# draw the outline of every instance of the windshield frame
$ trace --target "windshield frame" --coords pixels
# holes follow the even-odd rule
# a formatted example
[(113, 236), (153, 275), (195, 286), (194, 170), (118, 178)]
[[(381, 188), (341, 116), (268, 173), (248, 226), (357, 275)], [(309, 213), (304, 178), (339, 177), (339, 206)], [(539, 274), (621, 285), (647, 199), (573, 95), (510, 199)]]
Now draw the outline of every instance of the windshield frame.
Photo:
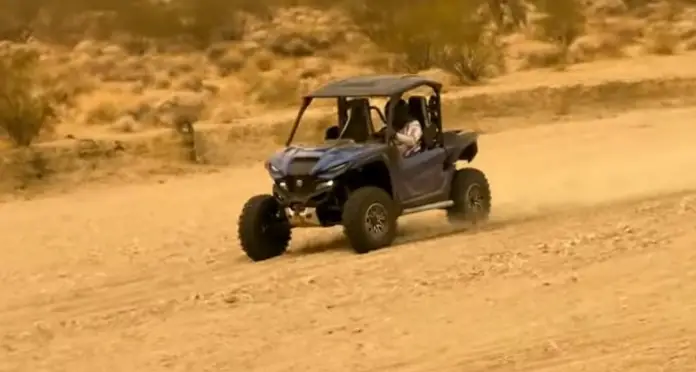
[[(289, 135), (285, 143), (285, 147), (289, 147), (294, 139), (300, 124), (307, 110), (315, 99), (335, 99), (336, 103), (335, 107), (337, 112), (337, 123), (341, 128), (347, 120), (346, 106), (349, 98), (353, 99), (358, 98), (366, 98), (370, 100), (377, 97), (389, 99), (389, 103), (386, 108), (387, 111), (382, 113), (386, 120), (385, 124), (386, 130), (386, 138), (391, 138), (395, 135), (395, 131), (393, 127), (393, 113), (397, 102), (408, 92), (416, 89), (422, 86), (428, 86), (433, 92), (433, 97), (435, 100), (435, 112), (438, 122), (434, 123), (438, 128), (438, 136), (442, 137), (441, 108), (441, 92), (439, 84), (428, 82), (422, 82), (413, 86), (406, 90), (395, 93), (390, 96), (380, 95), (356, 96), (314, 96), (310, 95), (302, 97), (302, 103), (298, 113), (294, 121)], [(374, 134), (374, 123), (370, 120), (368, 131)], [(443, 139), (439, 138), (440, 142)], [(391, 141), (386, 142), (391, 144)]]
[[(304, 96), (297, 115), (292, 125), (292, 128), (285, 143), (285, 147), (290, 147), (296, 135), (303, 118), (311, 104), (317, 98), (310, 96)], [(337, 124), (339, 127), (343, 127), (348, 119), (347, 112), (348, 98), (367, 98), (368, 100), (375, 97), (321, 97), (318, 99), (330, 99), (332, 98), (336, 100), (335, 108), (337, 116)], [(368, 124), (368, 130), (370, 134), (375, 133), (374, 124), (371, 119)], [(387, 128), (392, 127), (388, 124), (388, 118), (386, 123), (384, 123)], [(380, 116), (387, 116), (386, 113), (381, 113)], [(387, 129), (388, 132), (391, 129)]]

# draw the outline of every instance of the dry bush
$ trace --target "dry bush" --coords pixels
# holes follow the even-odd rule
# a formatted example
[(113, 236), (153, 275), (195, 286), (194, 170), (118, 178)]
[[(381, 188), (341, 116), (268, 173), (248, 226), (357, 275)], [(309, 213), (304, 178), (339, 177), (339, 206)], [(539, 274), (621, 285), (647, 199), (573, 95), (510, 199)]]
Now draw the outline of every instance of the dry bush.
[(515, 30), (524, 26), (528, 23), (528, 4), (523, 0), (487, 0), (487, 6), (492, 17), (496, 24), (509, 31)]
[(629, 8), (624, 0), (596, 0), (587, 2), (586, 0), (584, 4), (587, 8), (586, 13), (600, 19), (607, 17), (618, 16), (625, 15), (629, 9)]
[(112, 122), (119, 118), (123, 113), (122, 103), (109, 100), (103, 100), (95, 103), (93, 107), (86, 109), (84, 113), (84, 124), (90, 125), (107, 123)]
[(572, 44), (574, 40), (583, 34), (585, 26), (585, 18), (583, 4), (578, 0), (535, 0), (534, 3), (543, 16), (538, 22), (539, 32), (541, 38), (548, 41), (554, 42), (566, 47)]
[(0, 22), (0, 37), (6, 39), (18, 32), (29, 32), (45, 40), (64, 42), (76, 42), (85, 37), (110, 39), (122, 33), (131, 36), (125, 39), (130, 43), (129, 50), (147, 49), (148, 44), (145, 40), (185, 41), (197, 46), (206, 46), (215, 41), (222, 40), (236, 40), (240, 38), (245, 22), (244, 13), (267, 15), (271, 6), (268, 1), (245, 0), (183, 0), (163, 1), (141, 0), (21, 0), (0, 0), (0, 21), (6, 18), (12, 22)]
[(588, 62), (600, 59), (609, 58), (618, 58), (623, 56), (622, 45), (621, 41), (616, 34), (606, 32), (584, 35), (579, 37), (567, 48), (565, 57), (567, 62), (576, 63)]
[(5, 132), (16, 146), (25, 147), (30, 145), (39, 134), (53, 114), (53, 109), (49, 96), (40, 90), (34, 78), (34, 74), (38, 55), (27, 51), (20, 50), (5, 54), (0, 62), (0, 129)]
[(452, 42), (438, 52), (435, 66), (451, 73), (458, 77), (459, 81), (463, 83), (474, 83), (479, 81), (483, 78), (500, 74), (505, 71), (505, 62), (501, 44), (496, 30), (488, 28), (484, 25), (472, 22), (472, 26), (469, 31), (462, 34), (461, 44)]
[(545, 42), (537, 40), (522, 40), (514, 45), (514, 47), (510, 48), (510, 52), (519, 60), (519, 69), (545, 68), (557, 66), (562, 63), (565, 57), (564, 53), (560, 47), (555, 43)]
[(653, 54), (664, 55), (673, 55), (677, 50), (680, 43), (680, 38), (673, 30), (670, 23), (660, 22), (649, 27), (646, 31), (644, 45), (646, 51)]
[(668, 7), (678, 11), (681, 8), (696, 5), (696, 0), (623, 0), (623, 2), (629, 10), (644, 12), (654, 12), (656, 9)]
[(242, 52), (237, 47), (237, 45), (229, 43), (215, 43), (208, 48), (206, 52), (208, 58), (217, 68), (220, 76), (227, 76), (233, 73), (235, 73), (242, 69), (246, 63), (246, 59)]
[(561, 68), (570, 62), (569, 52), (572, 44), (584, 33), (586, 20), (584, 12), (584, 7), (580, 0), (534, 0), (533, 2), (536, 8), (542, 15), (537, 21), (536, 26), (537, 36), (544, 41), (551, 42), (558, 45), (561, 55), (558, 61)]
[(41, 4), (41, 0), (24, 0), (20, 1), (14, 0), (0, 0), (0, 41), (4, 40), (9, 41), (20, 42), (25, 41), (31, 34), (31, 23), (38, 15), (38, 11)]
[(623, 0), (624, 3), (628, 9), (633, 10), (640, 8), (642, 8), (652, 4), (656, 2), (655, 0)]
[[(436, 64), (432, 67), (438, 67), (455, 75), (464, 83), (477, 82), (483, 78), (501, 73), (505, 68), (503, 50), (499, 29), (495, 23), (502, 22), (502, 18), (496, 19), (495, 13), (501, 11), (500, 3), (488, 1), (484, 3), (477, 1), (460, 2), (453, 8), (451, 1), (442, 1), (438, 4), (432, 4), (428, 6), (433, 12), (433, 16), (447, 20), (436, 36), (441, 44), (434, 55)], [(453, 11), (458, 17), (450, 16)], [(495, 3), (497, 5), (491, 8), (491, 3)]]
[[(415, 72), (432, 68), (440, 68), (456, 75), (464, 82), (477, 81), (501, 68), (502, 54), (496, 28), (491, 26), (495, 23), (497, 15), (492, 12), (488, 0), (446, 0), (418, 1), (405, 5), (402, 1), (392, 0), (385, 0), (378, 3), (367, 2), (353, 3), (346, 6), (360, 30), (365, 34), (381, 49), (401, 56), (403, 60), (403, 69), (409, 72)], [(424, 21), (429, 25), (423, 28)], [(427, 20), (437, 20), (432, 23)]]
[(301, 80), (298, 76), (287, 76), (287, 73), (276, 70), (262, 72), (249, 72), (248, 87), (246, 94), (252, 101), (265, 105), (280, 107), (286, 107), (298, 104), (302, 93)]
[[(401, 55), (404, 59), (404, 67), (409, 71), (414, 72), (434, 67), (436, 50), (442, 46), (443, 41), (439, 39), (445, 31), (457, 33), (458, 29), (442, 30), (451, 25), (444, 25), (436, 27), (433, 23), (427, 28), (422, 27), (423, 19), (434, 19), (426, 12), (436, 9), (423, 2), (414, 2), (405, 7), (403, 1), (392, 0), (385, 0), (377, 4), (365, 2), (357, 2), (347, 6), (350, 13), (360, 30), (382, 49), (391, 52)], [(456, 18), (461, 17), (457, 13)]]
[(68, 68), (58, 69), (50, 68), (47, 72), (45, 68), (43, 73), (36, 77), (40, 82), (41, 86), (50, 88), (47, 93), (55, 104), (66, 107), (74, 107), (76, 99), (82, 96), (93, 92), (97, 84), (96, 79), (92, 76), (87, 75), (70, 65)]
[[(677, 52), (681, 49), (690, 49), (690, 42), (696, 34), (696, 22), (694, 22), (694, 5), (696, 5), (696, 1), (692, 0), (666, 0), (658, 4), (652, 5), (652, 13), (648, 19), (649, 23), (644, 32), (643, 44), (644, 50), (649, 53), (665, 55), (673, 54)], [(687, 41), (684, 45), (680, 45), (683, 41)]]
[(629, 17), (608, 17), (601, 20), (599, 26), (602, 31), (613, 34), (622, 44), (627, 44), (634, 43), (642, 37), (648, 23), (646, 20)]

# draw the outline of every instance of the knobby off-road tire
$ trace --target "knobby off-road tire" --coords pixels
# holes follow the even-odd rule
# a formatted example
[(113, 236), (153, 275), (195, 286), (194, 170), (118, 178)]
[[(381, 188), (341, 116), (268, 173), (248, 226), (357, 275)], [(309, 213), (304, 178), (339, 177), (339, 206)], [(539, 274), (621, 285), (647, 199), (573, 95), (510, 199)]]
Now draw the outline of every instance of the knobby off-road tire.
[(249, 199), (244, 206), (239, 219), (238, 228), (238, 237), (242, 248), (248, 257), (254, 261), (261, 261), (282, 255), (287, 250), (291, 237), (291, 227), (282, 212), (280, 206), (274, 197), (270, 195), (258, 195)]
[(390, 245), (396, 237), (396, 227), (397, 213), (392, 199), (388, 193), (378, 187), (363, 187), (353, 192), (345, 203), (342, 218), (344, 232), (351, 246), (356, 253), (362, 254)]
[(489, 182), (483, 172), (474, 168), (464, 168), (456, 171), (452, 181), (451, 194), (451, 199), (455, 204), (446, 210), (449, 221), (454, 223), (461, 222), (468, 222), (472, 223), (483, 222), (487, 220), (490, 214), (491, 206), (491, 194)]

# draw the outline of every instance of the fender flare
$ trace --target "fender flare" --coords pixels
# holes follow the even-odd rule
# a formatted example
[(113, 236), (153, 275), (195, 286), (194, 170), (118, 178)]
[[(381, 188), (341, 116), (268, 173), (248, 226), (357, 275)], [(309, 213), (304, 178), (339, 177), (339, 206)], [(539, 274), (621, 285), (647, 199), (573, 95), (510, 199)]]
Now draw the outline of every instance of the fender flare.
[(458, 133), (457, 136), (456, 145), (451, 148), (447, 161), (451, 164), (459, 160), (464, 160), (471, 163), (478, 153), (478, 133), (472, 132), (467, 133)]
[(468, 162), (472, 162), (475, 157), (477, 156), (478, 152), (478, 144), (476, 140), (465, 147), (461, 149), (459, 153), (458, 160), (465, 160)]

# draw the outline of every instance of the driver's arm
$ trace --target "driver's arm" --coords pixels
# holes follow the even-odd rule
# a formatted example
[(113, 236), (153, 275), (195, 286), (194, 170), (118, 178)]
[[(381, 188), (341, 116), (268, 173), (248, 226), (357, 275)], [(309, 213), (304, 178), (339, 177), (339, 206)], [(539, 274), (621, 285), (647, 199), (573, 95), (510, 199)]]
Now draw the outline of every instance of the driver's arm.
[(405, 133), (398, 132), (395, 134), (397, 141), (407, 146), (412, 147), (417, 145), (420, 140), (422, 136), (422, 130), (418, 122), (414, 120), (408, 123), (406, 127)]

